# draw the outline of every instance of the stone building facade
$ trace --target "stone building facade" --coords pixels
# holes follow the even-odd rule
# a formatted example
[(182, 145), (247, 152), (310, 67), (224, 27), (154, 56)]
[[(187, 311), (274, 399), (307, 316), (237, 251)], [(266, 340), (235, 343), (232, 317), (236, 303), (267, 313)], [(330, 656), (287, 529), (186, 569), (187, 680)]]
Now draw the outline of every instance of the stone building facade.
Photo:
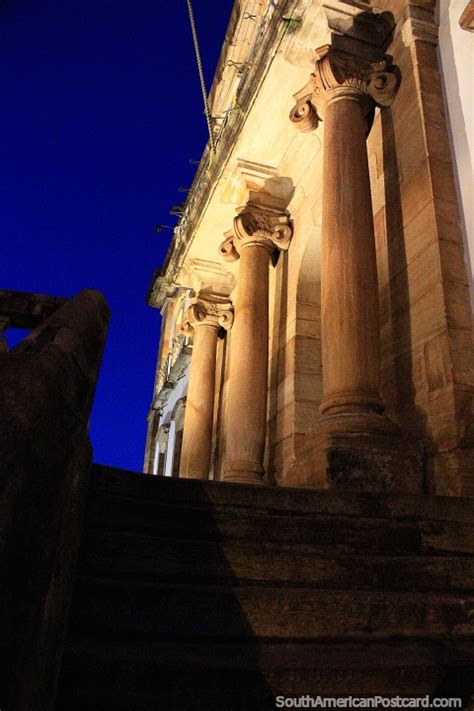
[(474, 353), (472, 327), (474, 234), (472, 220), (472, 141), (468, 121), (472, 102), (468, 61), (474, 41), (467, 3), (429, 0), (375, 0), (369, 3), (332, 0), (236, 0), (210, 96), (211, 113), (215, 118), (215, 148), (207, 146), (163, 267), (156, 272), (149, 293), (149, 304), (161, 310), (162, 324), (155, 385), (149, 417), (144, 470), (150, 474), (289, 486), (474, 496)]

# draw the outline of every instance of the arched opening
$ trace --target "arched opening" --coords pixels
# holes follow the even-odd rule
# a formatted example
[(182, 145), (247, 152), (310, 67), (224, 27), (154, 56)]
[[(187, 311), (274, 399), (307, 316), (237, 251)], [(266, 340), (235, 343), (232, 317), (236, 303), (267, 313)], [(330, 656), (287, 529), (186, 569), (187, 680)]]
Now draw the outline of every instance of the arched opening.
[(173, 444), (171, 476), (178, 478), (179, 476), (181, 455), (184, 429), (185, 407), (185, 398), (181, 398), (176, 404), (172, 414), (172, 422), (174, 438)]
[(165, 474), (165, 468), (168, 445), (170, 425), (166, 424), (159, 427), (156, 439), (154, 459), (153, 470), (153, 475), (164, 476)]

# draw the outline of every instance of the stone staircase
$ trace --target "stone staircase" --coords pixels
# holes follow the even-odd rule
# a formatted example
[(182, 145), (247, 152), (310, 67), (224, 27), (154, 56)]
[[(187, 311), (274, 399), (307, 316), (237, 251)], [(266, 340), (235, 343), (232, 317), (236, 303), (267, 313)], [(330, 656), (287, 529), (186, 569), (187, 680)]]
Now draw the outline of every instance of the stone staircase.
[(59, 687), (56, 711), (95, 709), (119, 711), (273, 709), (277, 695), (407, 695), (462, 696), (466, 704), (474, 689), (474, 502), (458, 499), (281, 489), (153, 477), (95, 466)]

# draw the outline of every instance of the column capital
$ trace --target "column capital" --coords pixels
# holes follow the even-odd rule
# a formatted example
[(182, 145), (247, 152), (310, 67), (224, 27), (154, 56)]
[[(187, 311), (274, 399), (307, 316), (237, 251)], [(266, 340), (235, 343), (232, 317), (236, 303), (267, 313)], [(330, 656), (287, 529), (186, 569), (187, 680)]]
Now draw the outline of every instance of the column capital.
[(191, 335), (193, 330), (201, 326), (209, 326), (218, 330), (222, 328), (227, 331), (231, 328), (233, 321), (233, 307), (231, 302), (211, 295), (201, 295), (192, 299), (183, 317), (181, 328), (181, 332), (187, 335)]
[(384, 55), (377, 61), (353, 54), (329, 45), (325, 45), (316, 50), (317, 59), (314, 73), (312, 73), (306, 85), (294, 95), (296, 103), (290, 113), (290, 119), (301, 132), (310, 132), (317, 128), (321, 115), (329, 104), (344, 98), (360, 101), (365, 116), (369, 115), (376, 106), (386, 107), (393, 103), (399, 86), (399, 72), (390, 55)]
[(266, 248), (271, 254), (275, 249), (288, 250), (293, 234), (293, 227), (288, 212), (248, 203), (247, 205), (237, 209), (238, 214), (234, 219), (234, 228), (225, 234), (226, 238), (219, 248), (219, 253), (225, 261), (233, 261), (239, 258), (242, 249), (251, 246), (258, 246)]

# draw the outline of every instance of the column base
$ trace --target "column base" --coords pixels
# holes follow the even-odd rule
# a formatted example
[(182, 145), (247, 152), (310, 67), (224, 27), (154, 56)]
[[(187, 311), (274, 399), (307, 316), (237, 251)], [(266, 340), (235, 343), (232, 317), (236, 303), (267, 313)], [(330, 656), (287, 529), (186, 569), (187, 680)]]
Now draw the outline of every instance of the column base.
[(402, 436), (397, 425), (384, 416), (375, 414), (365, 415), (357, 414), (335, 415), (323, 418), (318, 429), (306, 436), (307, 443), (300, 459), (295, 465), (291, 477), (294, 483), (300, 479), (301, 485), (325, 489), (330, 489), (418, 494), (423, 492), (423, 446), (421, 441)]
[(185, 479), (193, 479), (197, 480), (206, 481), (210, 478), (208, 473), (196, 472), (188, 471), (188, 472), (181, 474), (180, 472), (180, 478)]
[(234, 462), (230, 463), (226, 463), (221, 481), (223, 482), (234, 483), (258, 485), (264, 485), (267, 483), (263, 480), (264, 474), (263, 469), (247, 462)]

